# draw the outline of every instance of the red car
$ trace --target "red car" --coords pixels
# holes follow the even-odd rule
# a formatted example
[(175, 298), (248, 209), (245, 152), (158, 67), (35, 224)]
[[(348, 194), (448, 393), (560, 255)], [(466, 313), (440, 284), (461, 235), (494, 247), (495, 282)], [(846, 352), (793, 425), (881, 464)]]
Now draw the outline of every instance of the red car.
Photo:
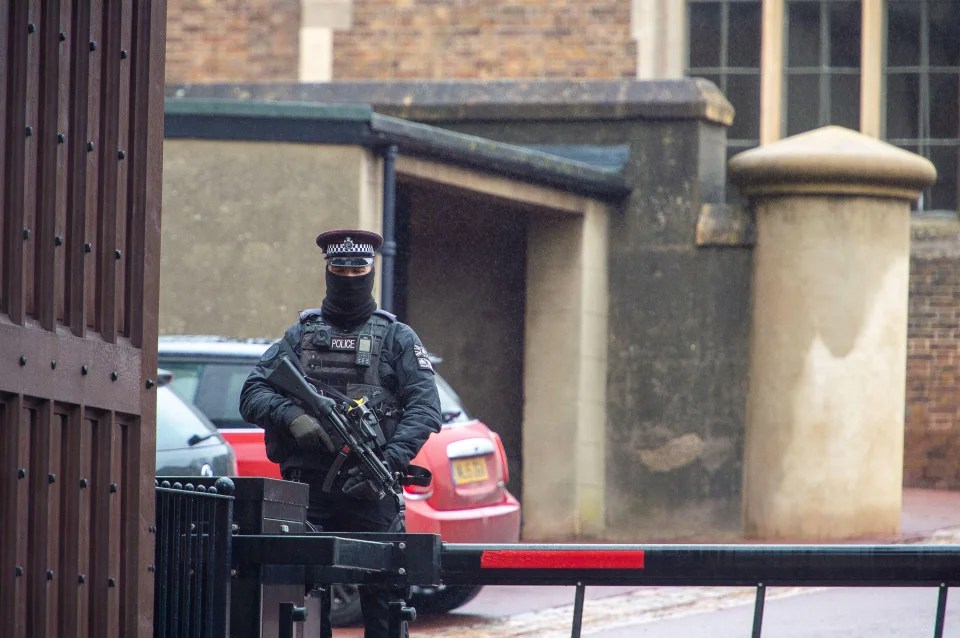
[[(500, 437), (481, 422), (468, 416), (456, 394), (441, 376), (436, 375), (444, 422), (441, 431), (432, 435), (413, 462), (429, 469), (434, 477), (428, 488), (408, 486), (404, 488), (408, 532), (438, 533), (445, 542), (486, 543), (509, 543), (519, 541), (520, 504), (506, 488), (509, 478), (506, 456)], [(245, 422), (239, 414), (239, 394), (245, 379), (271, 342), (264, 340), (242, 340), (209, 336), (164, 336), (159, 338), (159, 364), (174, 375), (170, 387), (186, 400), (195, 404), (214, 424), (234, 449), (239, 475), (280, 478), (279, 466), (266, 459), (262, 429)], [(415, 589), (412, 602), (420, 612), (443, 612), (461, 606), (476, 596), (481, 587), (441, 587)], [(350, 624), (359, 620), (359, 601), (354, 587), (335, 587), (332, 620), (336, 625)]]

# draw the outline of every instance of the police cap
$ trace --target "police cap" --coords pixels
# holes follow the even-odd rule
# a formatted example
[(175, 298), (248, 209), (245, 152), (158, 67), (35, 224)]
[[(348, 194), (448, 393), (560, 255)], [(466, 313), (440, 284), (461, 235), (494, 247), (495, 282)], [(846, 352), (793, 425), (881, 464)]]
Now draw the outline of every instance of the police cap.
[(337, 229), (323, 232), (317, 236), (316, 243), (322, 249), (329, 264), (344, 267), (360, 267), (372, 265), (374, 254), (383, 245), (383, 238), (376, 233), (370, 231), (355, 229)]

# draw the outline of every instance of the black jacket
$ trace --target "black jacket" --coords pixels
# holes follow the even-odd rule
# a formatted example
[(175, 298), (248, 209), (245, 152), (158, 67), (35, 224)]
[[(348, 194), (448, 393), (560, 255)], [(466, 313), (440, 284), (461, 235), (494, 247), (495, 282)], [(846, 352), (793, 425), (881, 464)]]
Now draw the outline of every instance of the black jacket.
[[(385, 461), (392, 471), (403, 471), (426, 441), (431, 433), (439, 431), (441, 424), (440, 402), (432, 368), (415, 350), (422, 350), (422, 344), (413, 329), (400, 322), (393, 322), (388, 329), (382, 345), (379, 373), (383, 386), (398, 397), (403, 413), (384, 449)], [(327, 469), (333, 461), (333, 455), (321, 454), (304, 455), (287, 429), (292, 420), (304, 412), (303, 408), (276, 390), (266, 382), (265, 377), (285, 351), (278, 343), (269, 348), (244, 383), (240, 397), (240, 412), (245, 420), (264, 428), (268, 459), (280, 464), (282, 469), (295, 468)], [(283, 339), (299, 358), (301, 352), (302, 325), (298, 323), (288, 328)]]

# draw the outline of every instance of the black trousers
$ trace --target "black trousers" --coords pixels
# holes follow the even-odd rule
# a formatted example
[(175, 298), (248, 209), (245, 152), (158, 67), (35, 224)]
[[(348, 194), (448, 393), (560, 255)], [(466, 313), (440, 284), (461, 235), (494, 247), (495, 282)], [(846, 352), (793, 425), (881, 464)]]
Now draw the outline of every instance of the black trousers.
[[(299, 480), (310, 485), (308, 520), (322, 532), (406, 532), (403, 513), (396, 499), (389, 495), (379, 500), (361, 500), (346, 496), (336, 486), (328, 493), (322, 492), (323, 474), (302, 470)], [(371, 586), (360, 586), (359, 591), (366, 638), (387, 638), (389, 625), (388, 605), (391, 600), (407, 599), (406, 592), (395, 588)], [(329, 617), (331, 602), (329, 588), (321, 597), (321, 638), (331, 638), (332, 632)]]

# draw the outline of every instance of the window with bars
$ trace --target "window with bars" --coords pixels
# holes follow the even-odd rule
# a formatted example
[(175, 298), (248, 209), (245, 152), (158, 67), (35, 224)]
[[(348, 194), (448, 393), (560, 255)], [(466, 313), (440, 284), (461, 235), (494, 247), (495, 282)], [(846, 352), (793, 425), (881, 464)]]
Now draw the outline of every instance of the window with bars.
[(861, 8), (859, 0), (789, 0), (785, 6), (785, 40), (784, 117), (786, 135), (792, 135), (832, 124), (859, 131), (860, 95)]
[(960, 147), (960, 129), (957, 124), (960, 105), (960, 4), (957, 0), (888, 0), (887, 5), (887, 38), (884, 71), (885, 88), (884, 101), (884, 138), (891, 143), (926, 157), (934, 163), (938, 172), (937, 182), (925, 192), (919, 207), (923, 210), (958, 210), (958, 151)]
[(759, 144), (760, 105), (761, 9), (761, 2), (757, 0), (690, 0), (688, 8), (688, 32), (689, 52), (688, 75), (709, 79), (721, 90), (734, 107), (736, 113), (732, 127), (728, 132), (728, 157)]
[[(883, 102), (884, 140), (931, 159), (938, 171), (938, 182), (924, 193), (919, 208), (957, 210), (960, 134), (960, 0), (886, 0), (886, 16)], [(862, 9), (860, 0), (785, 0), (783, 134), (791, 135), (830, 124), (860, 129), (861, 20)], [(760, 93), (761, 0), (688, 0), (688, 75), (708, 78), (720, 88), (736, 109), (735, 123), (728, 133), (728, 157), (759, 144)]]

